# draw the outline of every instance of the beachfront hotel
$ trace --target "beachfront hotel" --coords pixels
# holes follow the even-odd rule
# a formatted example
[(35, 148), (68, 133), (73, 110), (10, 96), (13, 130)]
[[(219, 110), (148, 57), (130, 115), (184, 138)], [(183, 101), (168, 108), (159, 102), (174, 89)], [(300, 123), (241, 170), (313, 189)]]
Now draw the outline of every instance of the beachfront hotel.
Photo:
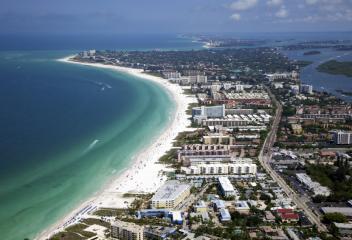
[(239, 158), (231, 156), (191, 156), (184, 161), (183, 162), (184, 167), (181, 167), (181, 171), (187, 175), (199, 175), (197, 176), (206, 175), (214, 176), (223, 175), (230, 175), (233, 177), (245, 177), (254, 176), (257, 172), (257, 165), (249, 158)]
[(111, 237), (116, 239), (127, 240), (143, 240), (144, 238), (144, 227), (142, 226), (137, 225), (133, 223), (125, 222), (118, 220), (115, 221), (115, 222), (111, 224)]
[(223, 104), (224, 105), (214, 106), (204, 106), (196, 107), (192, 108), (192, 118), (196, 118), (194, 117), (199, 116), (206, 118), (217, 117), (225, 117), (225, 105)]
[(164, 185), (159, 188), (151, 200), (151, 207), (154, 208), (163, 208), (170, 209), (175, 207), (180, 203), (187, 197), (190, 195), (190, 191), (191, 187), (189, 184), (182, 183), (176, 180), (170, 180), (172, 181), (167, 181)]
[(215, 144), (211, 145), (201, 144), (189, 144), (191, 145), (186, 145), (182, 146), (182, 149), (178, 150), (178, 162), (181, 162), (186, 161), (187, 158), (194, 156), (220, 156), (229, 155), (233, 152), (236, 147), (237, 146), (231, 145), (227, 145)]
[(194, 166), (186, 167), (182, 167), (181, 170), (184, 173), (188, 175), (229, 175), (239, 177), (244, 176), (248, 177), (249, 176), (254, 176), (257, 172), (257, 165), (253, 163), (238, 164), (236, 163), (230, 163), (208, 164), (204, 163)]

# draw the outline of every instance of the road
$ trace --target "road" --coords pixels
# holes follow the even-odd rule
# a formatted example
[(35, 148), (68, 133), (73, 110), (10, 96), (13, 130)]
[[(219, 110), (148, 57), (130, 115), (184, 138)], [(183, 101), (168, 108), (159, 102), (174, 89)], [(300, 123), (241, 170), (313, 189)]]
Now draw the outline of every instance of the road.
[(209, 186), (209, 183), (206, 183), (203, 187), (201, 191), (200, 192), (196, 194), (192, 194), (188, 197), (175, 208), (175, 210), (181, 211), (187, 211), (188, 208), (193, 205), (196, 201), (202, 197)]
[[(199, 199), (203, 196), (209, 185), (209, 183), (206, 183), (203, 187), (203, 189), (197, 194), (192, 194), (182, 202), (175, 208), (175, 210), (182, 211), (186, 212), (188, 209), (190, 207)], [(183, 219), (183, 223), (182, 225), (183, 229), (189, 230), (189, 227), (187, 226), (187, 222), (184, 214)]]
[(327, 230), (326, 226), (321, 223), (319, 216), (315, 215), (303, 199), (301, 199), (299, 195), (294, 191), (290, 187), (281, 177), (275, 170), (273, 170), (270, 164), (271, 156), (271, 150), (276, 140), (276, 134), (278, 130), (281, 118), (282, 112), (282, 106), (271, 93), (270, 90), (268, 90), (273, 102), (277, 107), (276, 113), (273, 120), (272, 127), (267, 137), (264, 142), (261, 150), (258, 157), (260, 162), (266, 171), (269, 173), (273, 180), (277, 182), (278, 184), (284, 191), (293, 201), (297, 206), (299, 208), (303, 210), (310, 221), (317, 226), (318, 230), (321, 231), (326, 232)]

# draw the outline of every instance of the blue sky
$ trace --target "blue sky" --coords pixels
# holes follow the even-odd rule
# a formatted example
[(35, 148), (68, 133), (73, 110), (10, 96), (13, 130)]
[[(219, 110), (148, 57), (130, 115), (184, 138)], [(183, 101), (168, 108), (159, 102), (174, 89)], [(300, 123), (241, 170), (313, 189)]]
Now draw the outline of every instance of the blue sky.
[(0, 0), (0, 33), (111, 33), (126, 33), (145, 32), (149, 33), (202, 32), (259, 32), (322, 31), (352, 31), (352, 0), (55, 0)]

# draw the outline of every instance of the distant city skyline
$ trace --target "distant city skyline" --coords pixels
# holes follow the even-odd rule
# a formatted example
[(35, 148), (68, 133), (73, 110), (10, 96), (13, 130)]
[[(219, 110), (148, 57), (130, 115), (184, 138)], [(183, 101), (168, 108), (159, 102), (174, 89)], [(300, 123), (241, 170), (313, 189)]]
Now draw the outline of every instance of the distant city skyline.
[(146, 1), (138, 0), (106, 0), (102, 1), (92, 0), (58, 1), (34, 0), (1, 0), (0, 19), (0, 30), (3, 34), (14, 33), (135, 33), (140, 32), (144, 33), (207, 32), (274, 32), (307, 31), (352, 31), (352, 0), (179, 0), (175, 1), (161, 0), (150, 0)]

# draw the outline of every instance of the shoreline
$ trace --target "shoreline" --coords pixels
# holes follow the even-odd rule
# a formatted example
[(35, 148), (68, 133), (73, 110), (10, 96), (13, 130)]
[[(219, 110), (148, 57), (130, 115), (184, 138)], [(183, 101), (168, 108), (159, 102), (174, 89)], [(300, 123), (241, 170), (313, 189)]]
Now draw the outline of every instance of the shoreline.
[(76, 64), (93, 67), (109, 69), (134, 76), (142, 80), (151, 81), (160, 86), (169, 93), (176, 105), (176, 109), (170, 121), (159, 135), (155, 137), (155, 141), (148, 144), (140, 150), (131, 158), (131, 162), (129, 166), (116, 173), (99, 191), (92, 193), (92, 197), (86, 200), (81, 203), (57, 222), (40, 233), (34, 238), (40, 240), (48, 239), (51, 236), (63, 230), (68, 226), (74, 224), (91, 212), (98, 208), (126, 208), (132, 202), (134, 198), (125, 198), (122, 196), (126, 193), (139, 194), (155, 192), (166, 180), (166, 176), (161, 173), (169, 171), (167, 165), (157, 163), (160, 157), (172, 148), (174, 140), (180, 132), (191, 130), (189, 117), (186, 113), (188, 106), (197, 100), (192, 96), (185, 95), (181, 86), (169, 82), (165, 79), (144, 73), (142, 69), (138, 69), (95, 63), (86, 63), (69, 60), (74, 56), (69, 56), (58, 60), (58, 61), (72, 64)]

